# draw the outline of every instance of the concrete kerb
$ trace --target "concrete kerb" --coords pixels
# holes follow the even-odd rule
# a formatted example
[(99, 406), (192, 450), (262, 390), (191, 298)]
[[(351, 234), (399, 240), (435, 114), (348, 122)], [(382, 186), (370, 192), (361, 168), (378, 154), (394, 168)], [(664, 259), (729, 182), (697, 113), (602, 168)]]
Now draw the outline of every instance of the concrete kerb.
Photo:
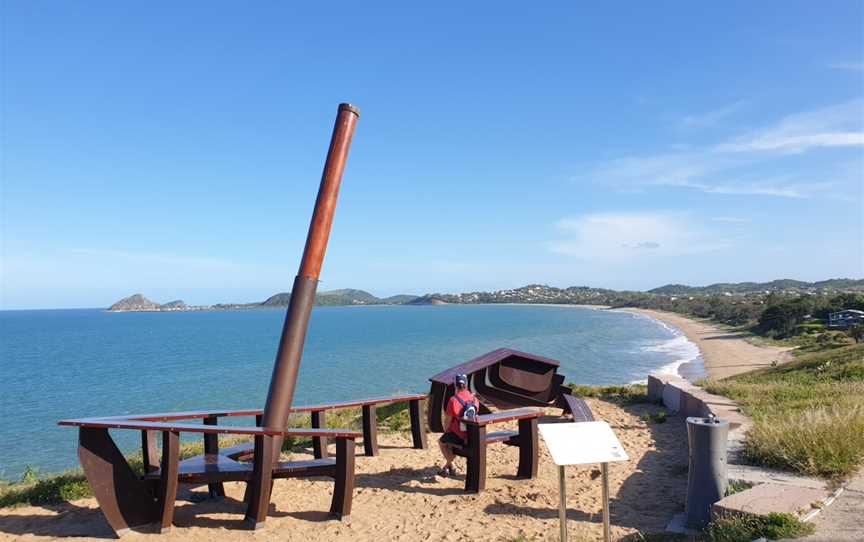
[(752, 425), (752, 421), (741, 412), (737, 404), (728, 398), (711, 394), (677, 375), (653, 374), (648, 377), (648, 397), (664, 404), (669, 411), (684, 417), (705, 417), (712, 415), (730, 423), (729, 442), (729, 467), (730, 481), (752, 484), (751, 488), (729, 496), (716, 503), (713, 508), (714, 515), (729, 514), (759, 515), (769, 512), (793, 512), (804, 522), (814, 518), (820, 511), (833, 502), (843, 489), (831, 492), (822, 480), (794, 475), (751, 466), (737, 465), (735, 459), (742, 447), (745, 435)]

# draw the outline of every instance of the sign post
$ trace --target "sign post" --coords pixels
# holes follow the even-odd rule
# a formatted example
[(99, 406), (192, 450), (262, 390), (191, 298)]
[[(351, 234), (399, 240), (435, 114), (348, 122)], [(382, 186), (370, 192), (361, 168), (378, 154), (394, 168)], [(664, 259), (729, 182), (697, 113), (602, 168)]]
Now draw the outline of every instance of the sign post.
[(566, 465), (601, 464), (603, 512), (603, 524), (604, 542), (610, 542), (609, 495), (608, 463), (615, 461), (627, 461), (629, 458), (609, 425), (605, 422), (582, 422), (578, 423), (539, 424), (539, 429), (545, 443), (559, 472), (559, 500), (560, 541), (567, 542), (566, 513), (566, 476), (565, 469)]

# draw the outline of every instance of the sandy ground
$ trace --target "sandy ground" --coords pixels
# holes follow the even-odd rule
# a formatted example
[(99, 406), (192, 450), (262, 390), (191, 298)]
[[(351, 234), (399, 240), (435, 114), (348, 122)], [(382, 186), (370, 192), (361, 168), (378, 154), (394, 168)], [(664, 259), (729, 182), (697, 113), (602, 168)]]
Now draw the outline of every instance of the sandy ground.
[(700, 349), (708, 376), (713, 379), (720, 379), (771, 365), (775, 361), (782, 362), (789, 359), (788, 348), (765, 346), (756, 346), (746, 341), (748, 335), (724, 330), (717, 326), (704, 322), (690, 319), (674, 313), (643, 309), (621, 309), (655, 318), (679, 329)]
[[(358, 447), (356, 488), (352, 513), (348, 524), (326, 519), (333, 484), (330, 480), (292, 479), (276, 481), (266, 529), (255, 532), (244, 530), (241, 484), (226, 484), (228, 498), (221, 501), (189, 502), (190, 495), (203, 489), (181, 487), (173, 530), (162, 537), (142, 532), (129, 533), (123, 540), (198, 541), (258, 540), (351, 541), (396, 540), (511, 541), (521, 535), (532, 541), (558, 540), (558, 496), (557, 471), (541, 439), (539, 474), (535, 480), (515, 480), (519, 450), (498, 444), (489, 447), (487, 489), (478, 496), (463, 493), (464, 477), (440, 478), (435, 475), (441, 463), (434, 434), (430, 434), (430, 450), (411, 450), (409, 434), (380, 434), (381, 456), (366, 458)], [(589, 400), (596, 417), (611, 424), (630, 457), (630, 462), (610, 464), (611, 512), (614, 539), (619, 540), (635, 532), (661, 532), (672, 514), (682, 511), (686, 484), (686, 431), (680, 418), (670, 418), (666, 423), (645, 425), (638, 415), (659, 409), (652, 405), (618, 406), (595, 400)], [(92, 498), (61, 505), (0, 509), (0, 540), (92, 540), (109, 538), (113, 535)], [(601, 492), (599, 469), (588, 467), (568, 467), (568, 525), (571, 540), (601, 540)]]

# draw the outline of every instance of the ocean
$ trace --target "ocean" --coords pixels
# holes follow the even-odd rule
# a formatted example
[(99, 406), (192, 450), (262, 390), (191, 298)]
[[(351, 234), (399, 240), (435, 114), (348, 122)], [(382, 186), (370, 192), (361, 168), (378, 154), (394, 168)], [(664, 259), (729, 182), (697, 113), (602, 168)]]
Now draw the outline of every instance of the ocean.
[[(45, 474), (77, 467), (76, 430), (55, 425), (62, 418), (216, 408), (263, 407), (284, 314), (282, 309), (192, 312), (110, 313), (100, 309), (68, 310), (0, 311), (0, 404), (4, 422), (0, 428), (0, 479), (18, 480), (28, 465)], [(587, 384), (622, 384), (644, 381), (649, 372), (676, 372), (682, 364), (699, 366), (699, 349), (677, 330), (658, 321), (633, 313), (562, 306), (520, 305), (449, 305), (441, 306), (388, 306), (316, 307), (313, 311), (295, 398), (296, 405), (428, 390), (428, 376), (496, 348), (508, 347), (557, 359), (568, 382)], [(137, 431), (119, 431), (114, 434), (122, 450), (134, 451), (141, 441)]]

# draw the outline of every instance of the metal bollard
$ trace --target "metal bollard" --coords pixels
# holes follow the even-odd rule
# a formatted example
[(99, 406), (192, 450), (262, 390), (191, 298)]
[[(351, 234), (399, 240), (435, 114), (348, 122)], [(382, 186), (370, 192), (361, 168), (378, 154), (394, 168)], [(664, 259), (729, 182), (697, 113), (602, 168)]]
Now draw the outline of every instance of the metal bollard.
[(729, 422), (716, 419), (712, 414), (707, 417), (690, 417), (686, 419), (687, 424), (689, 451), (689, 468), (686, 504), (687, 527), (701, 529), (710, 521), (712, 505), (724, 497), (728, 486), (727, 469), (727, 441)]

